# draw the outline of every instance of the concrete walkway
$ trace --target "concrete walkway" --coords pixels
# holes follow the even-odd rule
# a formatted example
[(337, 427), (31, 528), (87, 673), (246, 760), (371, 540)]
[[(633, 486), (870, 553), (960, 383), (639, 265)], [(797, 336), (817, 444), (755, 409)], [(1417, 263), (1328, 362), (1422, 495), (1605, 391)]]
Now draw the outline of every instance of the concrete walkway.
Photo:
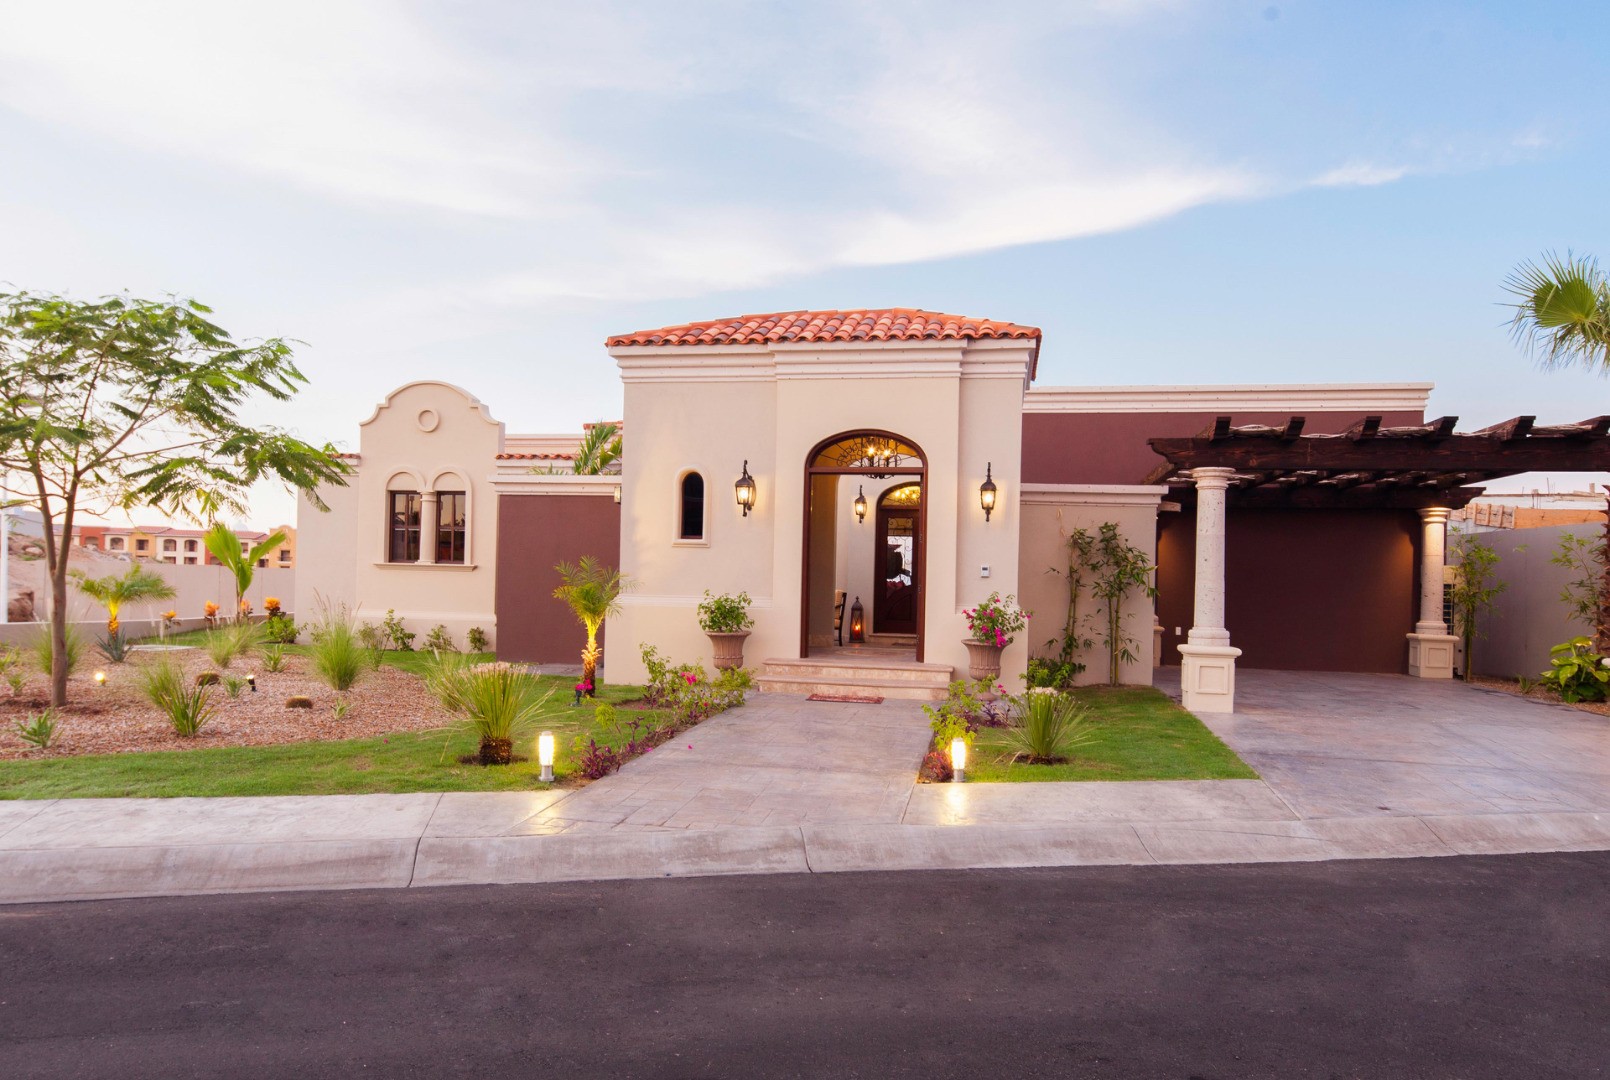
[(588, 787), (537, 792), (154, 800), (134, 799), (0, 802), (0, 902), (239, 891), (553, 881), (713, 874), (1112, 864), (1247, 862), (1610, 849), (1610, 719), (1454, 685), (1394, 677), (1242, 672), (1243, 713), (1206, 719), (1264, 780), (1062, 784), (914, 785), (913, 778), (927, 741), (927, 723), (914, 704), (849, 705), (762, 694)]

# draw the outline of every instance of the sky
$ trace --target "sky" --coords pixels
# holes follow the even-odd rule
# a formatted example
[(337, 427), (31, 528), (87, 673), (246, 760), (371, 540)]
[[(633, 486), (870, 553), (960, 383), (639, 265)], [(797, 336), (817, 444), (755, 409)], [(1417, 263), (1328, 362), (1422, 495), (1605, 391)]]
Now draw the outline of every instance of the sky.
[[(483, 399), (512, 432), (565, 431), (620, 414), (621, 388), (603, 338), (634, 329), (761, 311), (906, 306), (1034, 324), (1045, 331), (1037, 385), (1435, 381), (1430, 414), (1458, 414), (1468, 429), (1526, 412), (1549, 424), (1610, 412), (1610, 380), (1585, 372), (1540, 372), (1509, 338), (1503, 281), (1518, 263), (1556, 250), (1610, 257), (1610, 3), (1486, 3), (1089, 0), (1065, 3), (414, 2), (0, 2), (0, 283), (87, 298), (115, 292), (200, 298), (237, 338), (293, 337), (310, 386), (291, 404), (254, 406), (248, 417), (346, 448), (386, 392), (412, 379), (445, 378)], [(257, 492), (250, 525), (291, 520), (295, 502), (281, 491)]]

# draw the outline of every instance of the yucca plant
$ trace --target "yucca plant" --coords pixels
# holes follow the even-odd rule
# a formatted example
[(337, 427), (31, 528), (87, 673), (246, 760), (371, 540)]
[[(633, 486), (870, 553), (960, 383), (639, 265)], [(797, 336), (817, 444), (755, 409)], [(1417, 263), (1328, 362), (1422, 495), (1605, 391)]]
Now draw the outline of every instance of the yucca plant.
[(16, 721), (15, 728), (19, 737), (25, 742), (37, 749), (47, 749), (60, 730), (61, 724), (56, 710), (49, 708), (36, 715), (30, 714), (25, 721)]
[(264, 669), (267, 673), (278, 673), (282, 671), (285, 663), (285, 652), (283, 644), (271, 644), (262, 649), (261, 657)]
[(1095, 734), (1089, 719), (1089, 710), (1080, 707), (1073, 699), (1050, 688), (1036, 688), (1029, 691), (1014, 704), (1015, 722), (1006, 732), (1007, 744), (1014, 750), (1013, 759), (1035, 764), (1053, 764), (1067, 761), (1078, 747), (1091, 741)]
[(108, 616), (107, 627), (108, 640), (119, 637), (119, 612), (122, 605), (142, 600), (171, 599), (177, 595), (175, 588), (157, 572), (138, 564), (132, 564), (123, 575), (111, 575), (101, 578), (90, 578), (81, 571), (72, 572), (79, 590), (106, 608)]
[(210, 686), (192, 686), (188, 684), (183, 671), (178, 664), (169, 659), (164, 658), (143, 669), (139, 676), (142, 691), (151, 702), (164, 712), (177, 735), (188, 738), (194, 737), (213, 716), (216, 708)]
[[(75, 672), (82, 660), (85, 650), (85, 639), (83, 634), (74, 624), (68, 623), (64, 629), (66, 671), (69, 676)], [(53, 658), (54, 652), (50, 634), (48, 630), (43, 631), (33, 640), (32, 647), (38, 668), (47, 676), (51, 676), (53, 669)]]
[(602, 564), (587, 555), (576, 564), (562, 563), (555, 567), (563, 583), (553, 591), (554, 597), (567, 603), (586, 629), (587, 642), (582, 655), (583, 665), (581, 684), (587, 687), (586, 694), (593, 697), (597, 683), (596, 672), (602, 652), (597, 643), (598, 633), (606, 618), (619, 612), (619, 595), (632, 586), (623, 572)]
[(514, 740), (529, 731), (545, 710), (554, 693), (552, 689), (543, 690), (538, 677), (523, 669), (504, 662), (475, 663), (462, 656), (445, 654), (438, 657), (427, 673), (426, 683), (446, 711), (455, 715), (479, 737), (478, 759), (482, 765), (502, 765), (511, 763)]
[(203, 647), (214, 664), (221, 668), (227, 668), (234, 659), (250, 655), (261, 644), (262, 630), (259, 625), (246, 622), (221, 625), (207, 632), (204, 638)]
[(337, 693), (348, 691), (370, 670), (369, 650), (365, 648), (358, 630), (344, 610), (327, 613), (312, 635), (309, 654), (314, 673)]

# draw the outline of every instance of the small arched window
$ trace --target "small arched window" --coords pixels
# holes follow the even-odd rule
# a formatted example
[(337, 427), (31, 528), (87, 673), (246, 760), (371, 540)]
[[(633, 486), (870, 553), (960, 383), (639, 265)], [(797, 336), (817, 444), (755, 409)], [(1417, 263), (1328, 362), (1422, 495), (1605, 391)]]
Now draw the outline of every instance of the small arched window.
[(704, 510), (705, 486), (702, 476), (696, 472), (689, 472), (682, 477), (680, 488), (680, 513), (679, 538), (683, 540), (704, 540)]

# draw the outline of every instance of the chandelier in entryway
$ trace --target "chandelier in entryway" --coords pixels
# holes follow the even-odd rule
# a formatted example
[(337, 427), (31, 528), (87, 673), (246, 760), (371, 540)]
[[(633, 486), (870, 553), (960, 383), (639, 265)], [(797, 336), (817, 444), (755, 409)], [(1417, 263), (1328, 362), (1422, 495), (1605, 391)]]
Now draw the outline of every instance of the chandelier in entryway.
[(904, 467), (907, 463), (906, 448), (896, 440), (885, 436), (865, 435), (847, 439), (833, 446), (838, 466), (846, 469), (871, 470), (867, 475), (879, 479), (889, 476), (890, 472), (878, 471)]

